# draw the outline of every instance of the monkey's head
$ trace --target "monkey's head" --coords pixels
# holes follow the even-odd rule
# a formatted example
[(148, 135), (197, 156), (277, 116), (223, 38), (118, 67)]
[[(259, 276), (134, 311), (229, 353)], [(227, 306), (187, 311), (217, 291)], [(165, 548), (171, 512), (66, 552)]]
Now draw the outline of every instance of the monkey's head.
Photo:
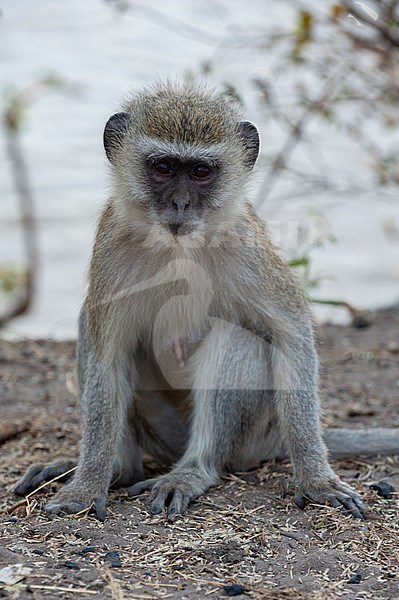
[(159, 226), (174, 236), (179, 236), (191, 233), (198, 229), (219, 225), (237, 213), (245, 198), (244, 188), (259, 153), (259, 137), (257, 129), (251, 122), (241, 121), (238, 106), (226, 96), (203, 87), (186, 84), (177, 85), (166, 83), (138, 93), (133, 99), (124, 106), (124, 111), (113, 115), (107, 122), (104, 133), (104, 145), (107, 156), (112, 166), (113, 176), (119, 197), (123, 201), (125, 218), (138, 219), (140, 225)]

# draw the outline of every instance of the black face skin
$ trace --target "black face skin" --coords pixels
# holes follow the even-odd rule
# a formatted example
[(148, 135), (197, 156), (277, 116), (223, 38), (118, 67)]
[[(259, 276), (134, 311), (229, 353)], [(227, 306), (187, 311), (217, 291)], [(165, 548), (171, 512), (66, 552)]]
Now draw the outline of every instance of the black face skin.
[(187, 234), (195, 229), (212, 206), (212, 197), (217, 183), (219, 171), (218, 165), (207, 160), (195, 161), (184, 161), (174, 156), (163, 156), (148, 159), (146, 163), (147, 176), (156, 202), (155, 209), (159, 216), (160, 220), (174, 236)]

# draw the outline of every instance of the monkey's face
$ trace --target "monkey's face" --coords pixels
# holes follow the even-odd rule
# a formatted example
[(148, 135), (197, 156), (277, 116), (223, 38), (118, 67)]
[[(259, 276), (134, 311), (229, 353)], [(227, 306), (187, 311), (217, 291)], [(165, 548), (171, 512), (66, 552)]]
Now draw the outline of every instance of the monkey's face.
[(185, 160), (175, 155), (168, 154), (157, 156), (151, 156), (146, 159), (145, 168), (154, 208), (158, 222), (175, 236), (188, 234), (201, 227), (209, 216), (210, 212), (218, 207), (218, 198), (220, 166), (215, 160), (201, 158)]
[(256, 127), (251, 123), (239, 120), (239, 111), (223, 96), (187, 86), (172, 86), (168, 84), (155, 90), (138, 96), (126, 108), (130, 111), (115, 114), (107, 122), (104, 133), (104, 145), (107, 156), (112, 165), (117, 194), (122, 201), (128, 221), (135, 227), (144, 229), (153, 227), (177, 238), (199, 231), (214, 231), (236, 216), (245, 199), (244, 188), (259, 152), (259, 136)]

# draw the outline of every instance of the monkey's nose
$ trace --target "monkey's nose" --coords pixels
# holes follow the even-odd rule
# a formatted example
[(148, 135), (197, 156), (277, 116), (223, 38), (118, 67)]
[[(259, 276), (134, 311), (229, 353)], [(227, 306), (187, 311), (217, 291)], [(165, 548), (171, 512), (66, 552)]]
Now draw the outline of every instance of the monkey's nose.
[(184, 211), (186, 207), (190, 204), (190, 198), (186, 196), (176, 196), (174, 197), (173, 198), (173, 204), (176, 209), (180, 212), (180, 211)]

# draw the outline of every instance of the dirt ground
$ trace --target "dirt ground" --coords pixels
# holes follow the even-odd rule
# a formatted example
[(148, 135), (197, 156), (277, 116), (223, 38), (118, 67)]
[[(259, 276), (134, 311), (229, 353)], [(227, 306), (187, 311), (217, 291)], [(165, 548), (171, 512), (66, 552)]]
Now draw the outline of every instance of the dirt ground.
[[(0, 597), (14, 599), (75, 598), (225, 598), (234, 591), (243, 597), (274, 599), (390, 599), (399, 598), (399, 492), (390, 499), (379, 498), (369, 485), (382, 480), (389, 482), (399, 491), (399, 458), (395, 457), (333, 461), (338, 473), (362, 493), (367, 503), (366, 522), (357, 521), (335, 509), (312, 505), (301, 511), (294, 506), (290, 463), (266, 464), (251, 472), (234, 474), (193, 504), (186, 515), (171, 524), (162, 516), (149, 516), (146, 496), (132, 500), (122, 491), (110, 493), (107, 522), (101, 524), (92, 516), (50, 519), (40, 508), (59, 485), (54, 483), (21, 506), (10, 490), (20, 476), (32, 463), (45, 462), (60, 456), (77, 456), (79, 435), (74, 377), (74, 343), (44, 340), (14, 342), (1, 341), (0, 349), (0, 466), (1, 470), (0, 513), (0, 581), (6, 566), (19, 564), (20, 580), (14, 584), (0, 583)], [(322, 363), (322, 398), (325, 426), (369, 427), (378, 426), (399, 427), (399, 307), (377, 312), (369, 329), (359, 329), (324, 326), (319, 331), (319, 346)], [(151, 473), (155, 464), (148, 464)]]

